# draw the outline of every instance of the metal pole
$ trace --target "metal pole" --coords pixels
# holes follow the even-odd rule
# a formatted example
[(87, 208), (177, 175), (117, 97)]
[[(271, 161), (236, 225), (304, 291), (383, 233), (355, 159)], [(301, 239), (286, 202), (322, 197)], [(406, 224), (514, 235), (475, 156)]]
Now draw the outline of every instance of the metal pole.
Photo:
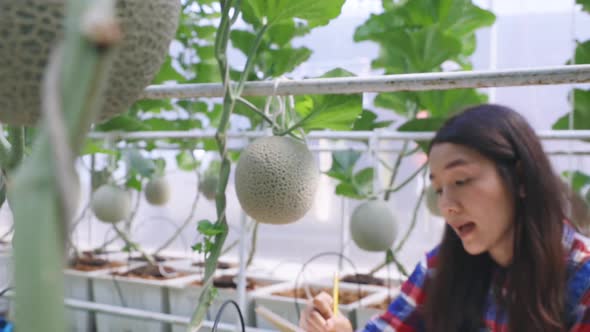
[[(316, 139), (334, 139), (368, 141), (375, 135), (381, 140), (429, 140), (434, 136), (434, 132), (399, 132), (392, 130), (376, 132), (370, 131), (314, 131), (309, 133), (306, 138), (311, 140)], [(126, 139), (130, 140), (161, 139), (184, 139), (215, 138), (215, 130), (194, 130), (192, 131), (159, 131), (137, 132), (94, 132), (89, 135), (89, 138), (98, 139)], [(584, 139), (590, 139), (590, 130), (541, 130), (536, 133), (542, 140), (561, 140)], [(226, 134), (227, 139), (254, 138), (268, 136), (268, 132), (231, 132)]]
[[(71, 299), (65, 299), (65, 306), (77, 310), (107, 314), (116, 316), (141, 319), (141, 320), (154, 321), (164, 323), (176, 324), (186, 326), (190, 323), (190, 318), (186, 317), (150, 311), (116, 306), (86, 301)], [(235, 326), (230, 324), (219, 322), (218, 327), (223, 330), (235, 330)], [(246, 327), (246, 331), (253, 332), (273, 332), (270, 330)], [(210, 321), (203, 321), (203, 327), (212, 328), (214, 322)], [(13, 292), (8, 292), (1, 296), (12, 298), (15, 296)]]
[[(292, 95), (319, 94), (347, 94), (369, 92), (417, 91), (432, 90), (440, 90), (462, 88), (476, 88), (512, 86), (586, 83), (590, 82), (590, 65), (569, 65), (552, 67), (507, 69), (499, 70), (422, 73), (365, 77), (320, 78), (277, 82), (271, 81), (258, 81), (246, 83), (242, 95), (249, 96)], [(156, 85), (147, 87), (139, 98), (148, 99), (156, 99), (177, 98), (182, 99), (202, 97), (222, 97), (224, 92), (223, 85), (219, 83), (199, 84)]]

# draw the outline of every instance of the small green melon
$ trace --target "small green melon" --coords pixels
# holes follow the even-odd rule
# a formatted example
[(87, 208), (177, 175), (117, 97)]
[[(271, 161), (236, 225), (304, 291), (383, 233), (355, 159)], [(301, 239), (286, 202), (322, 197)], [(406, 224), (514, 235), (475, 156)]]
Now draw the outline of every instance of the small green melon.
[(397, 235), (398, 229), (396, 220), (388, 205), (384, 201), (371, 200), (363, 203), (356, 207), (351, 216), (350, 221), (350, 230), (351, 236), (356, 245), (361, 249), (372, 252), (378, 252), (385, 251), (391, 248)]
[(146, 185), (144, 193), (146, 199), (150, 204), (159, 206), (164, 205), (169, 201), (170, 197), (170, 187), (168, 182), (165, 178), (159, 177), (150, 180)]
[(127, 218), (131, 212), (131, 199), (128, 192), (116, 186), (108, 184), (105, 184), (98, 188), (93, 194), (91, 201), (91, 209), (97, 218), (97, 219), (106, 223), (117, 223)]

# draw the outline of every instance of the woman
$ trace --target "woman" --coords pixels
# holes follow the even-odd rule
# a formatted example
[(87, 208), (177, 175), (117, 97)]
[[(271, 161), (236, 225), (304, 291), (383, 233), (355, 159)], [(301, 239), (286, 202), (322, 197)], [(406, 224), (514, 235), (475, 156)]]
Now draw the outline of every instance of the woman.
[[(479, 105), (451, 117), (436, 134), (429, 147), (430, 178), (439, 196), (438, 205), (447, 224), (441, 244), (428, 254), (402, 286), (400, 295), (390, 304), (387, 312), (369, 321), (362, 332), (382, 331), (475, 332), (481, 331), (508, 332), (590, 332), (590, 252), (584, 243), (587, 239), (576, 231), (566, 216), (569, 201), (563, 185), (555, 174), (538, 138), (524, 118), (509, 108), (496, 105)], [(331, 311), (332, 298), (325, 292), (313, 299), (301, 318), (300, 325), (306, 331), (353, 331), (350, 322), (341, 315), (334, 316)]]

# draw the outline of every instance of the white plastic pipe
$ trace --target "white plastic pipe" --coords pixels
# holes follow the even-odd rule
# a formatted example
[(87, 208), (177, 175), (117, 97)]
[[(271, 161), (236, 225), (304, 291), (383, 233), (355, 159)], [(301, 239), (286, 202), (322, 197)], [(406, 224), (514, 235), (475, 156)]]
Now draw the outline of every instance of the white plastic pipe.
[[(590, 65), (571, 65), (565, 66), (476, 71), (421, 73), (364, 77), (321, 78), (286, 81), (264, 81), (246, 82), (242, 96), (302, 95), (309, 94), (347, 94), (369, 92), (417, 91), (432, 90), (440, 90), (462, 88), (477, 88), (534, 85), (546, 85), (584, 83), (590, 82)], [(224, 95), (223, 85), (219, 83), (154, 85), (146, 88), (140, 98), (145, 99), (159, 99), (174, 98), (183, 99), (203, 97), (220, 97)]]

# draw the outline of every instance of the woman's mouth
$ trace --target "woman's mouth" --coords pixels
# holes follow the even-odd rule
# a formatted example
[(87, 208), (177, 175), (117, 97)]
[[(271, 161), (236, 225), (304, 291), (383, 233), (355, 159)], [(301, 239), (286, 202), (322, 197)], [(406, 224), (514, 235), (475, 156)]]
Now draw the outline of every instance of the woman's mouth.
[(467, 236), (472, 233), (475, 229), (476, 226), (474, 222), (468, 222), (462, 225), (457, 228), (457, 232), (459, 236), (459, 237), (463, 238)]

